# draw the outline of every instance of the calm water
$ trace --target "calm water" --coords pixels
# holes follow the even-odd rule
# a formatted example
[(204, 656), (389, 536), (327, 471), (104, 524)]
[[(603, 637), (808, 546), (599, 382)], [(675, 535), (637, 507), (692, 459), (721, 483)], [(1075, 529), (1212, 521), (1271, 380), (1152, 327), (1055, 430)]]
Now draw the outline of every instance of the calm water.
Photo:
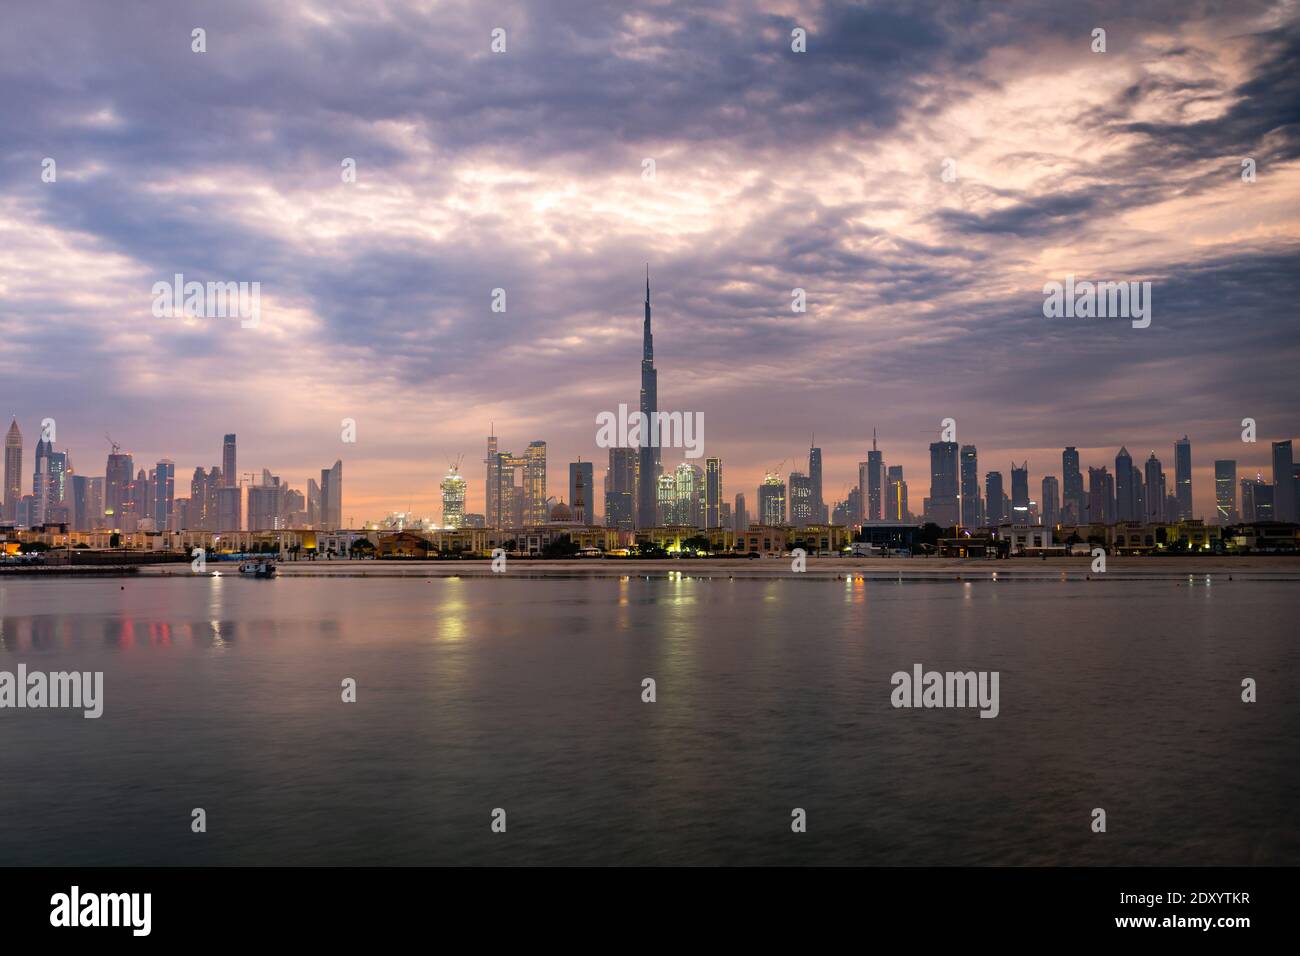
[[(1300, 864), (1298, 584), (1183, 580), (1032, 583), (857, 583), (821, 580), (533, 579), (11, 579), (0, 582), (0, 669), (105, 671), (105, 716), (92, 721), (73, 711), (0, 710), (0, 864), (448, 864), (453, 863)], [(980, 720), (975, 710), (893, 710), (889, 675), (919, 662), (936, 670), (1000, 670), (1000, 717)], [(1259, 703), (1240, 703), (1240, 679), (1258, 680)], [(808, 833), (790, 833), (791, 807), (808, 810)], [(1089, 832), (1091, 808), (1107, 809), (1108, 833)], [(191, 808), (206, 808), (208, 833), (190, 833)], [(358, 703), (341, 703), (340, 680), (357, 678)], [(508, 833), (490, 833), (490, 812), (506, 808)], [(656, 678), (658, 702), (641, 702), (641, 679)]]

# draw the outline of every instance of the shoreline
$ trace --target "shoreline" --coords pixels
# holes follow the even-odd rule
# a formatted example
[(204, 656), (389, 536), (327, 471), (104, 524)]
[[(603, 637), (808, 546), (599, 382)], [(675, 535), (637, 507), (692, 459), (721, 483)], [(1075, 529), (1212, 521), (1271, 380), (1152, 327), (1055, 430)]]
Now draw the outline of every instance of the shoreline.
[[(1104, 573), (1092, 571), (1092, 557), (1017, 558), (1000, 560), (948, 558), (808, 557), (804, 572), (793, 572), (791, 558), (735, 559), (548, 559), (510, 558), (504, 572), (493, 572), (491, 559), (440, 560), (398, 559), (394, 560), (352, 559), (276, 562), (277, 578), (535, 578), (699, 578), (776, 580), (780, 579), (909, 581), (1003, 581), (1168, 580), (1203, 578), (1207, 580), (1300, 581), (1300, 556), (1270, 555), (1224, 556), (1108, 556)], [(185, 562), (165, 562), (144, 565), (0, 566), (0, 581), (7, 577), (143, 577), (150, 578), (241, 577), (237, 562), (209, 562), (206, 572), (194, 573)]]
[[(1106, 572), (1092, 572), (1092, 557), (1070, 558), (989, 560), (949, 558), (807, 558), (805, 572), (792, 572), (790, 558), (746, 560), (724, 559), (570, 559), (566, 560), (510, 559), (504, 572), (493, 572), (490, 558), (455, 561), (392, 560), (278, 561), (276, 579), (321, 577), (419, 578), (506, 577), (555, 578), (651, 578), (655, 577), (773, 579), (951, 580), (976, 581), (1147, 580), (1195, 577), (1300, 582), (1300, 559), (1284, 556), (1107, 557)], [(192, 574), (187, 567), (166, 564), (140, 567), (140, 575), (154, 577), (239, 576), (232, 562), (228, 571), (223, 564), (210, 565), (205, 575)]]

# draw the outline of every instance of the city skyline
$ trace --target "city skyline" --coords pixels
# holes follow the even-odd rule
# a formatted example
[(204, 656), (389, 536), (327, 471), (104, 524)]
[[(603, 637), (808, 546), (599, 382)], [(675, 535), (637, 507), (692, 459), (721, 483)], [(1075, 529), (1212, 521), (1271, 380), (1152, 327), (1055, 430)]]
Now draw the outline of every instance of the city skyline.
[[(203, 13), (211, 51), (191, 52), (189, 12), (87, 9), (59, 23), (20, 9), (0, 45), (0, 75), (24, 94), (3, 107), (9, 147), (0, 161), (0, 231), (13, 254), (0, 258), (1, 411), (16, 415), (28, 436), (48, 416), (80, 469), (102, 457), (108, 430), (142, 461), (212, 466), (213, 435), (242, 434), (241, 457), (299, 484), (339, 457), (348, 463), (348, 512), (361, 520), (403, 510), (436, 517), (445, 462), (476, 459), (489, 421), (515, 445), (544, 439), (551, 462), (604, 461), (590, 421), (598, 412), (636, 403), (640, 272), (654, 271), (659, 405), (702, 412), (710, 426), (705, 454), (726, 461), (725, 496), (753, 495), (774, 462), (801, 457), (813, 431), (823, 454), (825, 504), (844, 498), (877, 428), (886, 466), (903, 465), (917, 511), (931, 442), (945, 417), (985, 461), (1029, 462), (1031, 490), (1071, 443), (1086, 465), (1107, 464), (1124, 444), (1140, 464), (1153, 448), (1173, 475), (1173, 441), (1193, 440), (1194, 514), (1212, 516), (1215, 459), (1268, 473), (1267, 443), (1297, 434), (1294, 315), (1300, 272), (1300, 139), (1284, 89), (1300, 45), (1296, 23), (1265, 2), (1212, 11), (1173, 3), (1017, 12), (1014, 30), (995, 16), (961, 27), (944, 13), (827, 6), (797, 13), (739, 1), (701, 12), (672, 4), (631, 12), (576, 5), (401, 5), (358, 36), (293, 3), (269, 9), (236, 2)], [(1044, 317), (1043, 284), (1074, 275), (1152, 281), (1152, 324)], [(261, 284), (261, 322), (152, 316), (151, 286), (176, 275)], [(330, 63), (285, 52), (337, 39)], [(201, 147), (174, 132), (177, 115), (205, 129)], [(1258, 421), (1261, 450), (1240, 444), (1240, 419)], [(483, 512), (481, 481), (470, 470), (467, 511)], [(1090, 49), (1096, 18), (1108, 22), (1107, 51)], [(510, 34), (506, 53), (488, 50), (496, 26)], [(358, 423), (355, 445), (338, 441), (343, 419)], [(807, 29), (807, 52), (790, 49), (794, 28)]]
[[(1294, 521), (1300, 518), (1300, 471), (1295, 468), (1291, 439), (1267, 442), (1273, 487), (1280, 472), (1293, 473), (1286, 487), (1257, 493), (1246, 466), (1238, 495), (1236, 476), (1243, 460), (1214, 458), (1209, 467), (1208, 511), (1199, 513), (1195, 462), (1188, 434), (1173, 443), (1172, 474), (1154, 448), (1140, 468), (1123, 444), (1115, 455), (1113, 474), (1108, 465), (1094, 466), (1073, 446), (1063, 447), (1059, 477), (1045, 468), (1039, 498), (1030, 490), (1030, 460), (1010, 467), (1010, 483), (999, 468), (984, 473), (981, 496), (978, 444), (956, 442), (957, 420), (947, 417), (939, 423), (940, 440), (929, 444), (929, 470), (911, 479), (930, 477), (920, 511), (909, 508), (906, 466), (886, 461), (873, 425), (870, 451), (857, 463), (857, 481), (839, 498), (824, 495), (823, 449), (811, 438), (806, 473), (795, 468), (767, 467), (755, 489), (759, 524), (863, 524), (916, 519), (945, 527), (1043, 523), (1053, 516), (1061, 524), (1171, 521), (1198, 518), (1209, 524), (1224, 524), (1229, 514)], [(189, 499), (174, 491), (175, 461), (164, 457), (132, 478), (133, 456), (105, 433), (110, 449), (103, 478), (77, 472), (68, 449), (59, 452), (45, 435), (57, 432), (57, 421), (44, 417), (33, 463), (32, 497), (21, 495), (24, 446), (16, 416), (6, 432), (2, 521), (38, 526), (52, 520), (46, 509), (75, 499), (71, 524), (87, 530), (128, 511), (133, 525), (143, 517), (160, 530), (173, 526), (214, 529), (238, 515), (238, 526), (222, 530), (379, 525), (393, 517), (437, 525), (431, 514), (409, 509), (344, 521), (341, 499), (341, 458), (301, 492), (270, 471), (237, 473), (237, 432), (222, 435), (221, 467), (196, 465)], [(590, 458), (569, 463), (568, 498), (547, 493), (548, 442), (532, 439), (521, 457), (500, 449), (494, 422), (487, 437), (481, 512), (474, 512), (471, 483), (458, 473), (464, 452), (437, 482), (441, 521), (456, 528), (476, 514), (488, 528), (538, 526), (551, 520), (554, 505), (579, 505), (576, 513), (586, 524), (644, 528), (668, 525), (722, 527), (723, 459), (716, 452), (707, 459), (707, 470), (686, 460), (665, 472), (658, 439), (611, 449), (599, 493)], [(646, 264), (639, 407), (643, 422), (653, 422), (660, 413), (651, 321), (650, 274)], [(1238, 439), (1244, 447), (1259, 443), (1257, 422), (1243, 418)], [(339, 441), (356, 445), (358, 422), (344, 418)], [(77, 476), (102, 482), (96, 495), (75, 483)], [(85, 517), (90, 499), (103, 503), (99, 518)], [(183, 501), (186, 511), (173, 515), (173, 501)], [(574, 482), (575, 468), (585, 472), (585, 482)], [(1235, 477), (1230, 486), (1223, 477), (1227, 465)], [(615, 500), (631, 488), (630, 500)], [(579, 487), (590, 489), (577, 502)]]
[[(1227, 500), (1222, 469), (1231, 464), (1233, 490), (1230, 505), (1236, 515), (1243, 514), (1245, 486), (1256, 474), (1272, 486), (1283, 446), (1296, 474), (1292, 440), (1241, 442), (1244, 447), (1261, 444), (1268, 461), (1253, 468), (1240, 457), (1212, 459), (1207, 467), (1196, 468), (1195, 444), (1186, 435), (1172, 443), (1172, 455), (1162, 456), (1153, 448), (1141, 466), (1135, 465), (1126, 445), (1120, 446), (1113, 460), (1097, 467), (1073, 445), (1062, 449), (1060, 469), (1034, 473), (1027, 458), (1019, 467), (981, 469), (979, 443), (933, 442), (929, 445), (930, 469), (921, 473), (910, 471), (878, 447), (877, 429), (873, 429), (871, 448), (857, 466), (858, 484), (847, 487), (843, 499), (833, 494), (822, 501), (822, 447), (809, 446), (807, 472), (801, 471), (798, 462), (779, 472), (767, 468), (753, 489), (759, 502), (780, 479), (781, 509), (791, 524), (889, 522), (890, 505), (883, 500), (893, 480), (885, 483), (884, 472), (910, 483), (912, 503), (925, 502), (921, 508), (903, 508), (919, 521), (928, 520), (945, 526), (987, 524), (990, 513), (997, 513), (998, 520), (1019, 522), (1032, 511), (1034, 523), (1058, 513), (1061, 524), (1134, 520), (1169, 521), (1194, 518), (1221, 525)], [(597, 480), (591, 459), (554, 464), (568, 474), (553, 485), (568, 493), (547, 494), (547, 441), (532, 440), (522, 458), (503, 451), (492, 461), (499, 437), (490, 433), (487, 480), (481, 500), (487, 505), (487, 488), (512, 486), (520, 499), (514, 506), (520, 526), (544, 524), (554, 503), (573, 505), (574, 468), (583, 467), (591, 497), (584, 496), (582, 513), (589, 523), (610, 523), (603, 488), (607, 471), (614, 491), (620, 491), (620, 479), (604, 468)], [(114, 500), (113, 460), (125, 460), (126, 473), (115, 479), (123, 485), (138, 477), (130, 472), (140, 462), (113, 441), (102, 477), (77, 467), (71, 450), (41, 438), (36, 444), (31, 476), (31, 493), (36, 493), (53, 457), (59, 460), (59, 487), (74, 476), (107, 482), (102, 492), (105, 509), (121, 508)], [(710, 455), (704, 467), (683, 462), (662, 472), (654, 484), (657, 502), (685, 468), (692, 468), (700, 505), (700, 516), (664, 521), (660, 504), (655, 524), (694, 523), (701, 527), (722, 527), (714, 507), (728, 496), (730, 485), (721, 478), (725, 455)], [(247, 528), (255, 510), (253, 489), (294, 486), (268, 468), (232, 477), (225, 473), (236, 460), (236, 433), (224, 433), (221, 448), (222, 469), (213, 464), (208, 478), (220, 487), (239, 487), (242, 526)], [(330, 483), (341, 484), (341, 459), (331, 468), (320, 470), (320, 482), (307, 478), (303, 514), (314, 515), (310, 524), (337, 528), (347, 526), (339, 501), (331, 498)], [(13, 495), (24, 496), (25, 446), (19, 423), (13, 418), (6, 434), (4, 472), (3, 521), (13, 521)], [(461, 454), (449, 470), (436, 471), (439, 517), (445, 510), (448, 478), (455, 476), (455, 512), (462, 521), (465, 515), (484, 515), (488, 527), (495, 526), (489, 510), (472, 508), (474, 480), (459, 473)], [(139, 468), (138, 478), (148, 477), (147, 497), (151, 503), (187, 497), (171, 489), (177, 466), (173, 459), (158, 458), (155, 468), (168, 467), (167, 489), (155, 484), (154, 468)], [(1290, 503), (1278, 501), (1276, 520), (1296, 520), (1300, 515), (1300, 493)], [(407, 514), (416, 519), (433, 520), (435, 511), (424, 514), (408, 509), (353, 521), (356, 526), (379, 523), (391, 514)], [(1054, 483), (1053, 493), (1063, 494), (1048, 510), (1046, 485), (1041, 496), (1033, 491), (1040, 481)], [(805, 486), (804, 503), (796, 516), (795, 483)], [(1208, 491), (1194, 478), (1198, 471), (1209, 471)], [(1005, 503), (988, 510), (994, 486)], [(195, 489), (205, 478), (202, 464), (195, 468)], [(1202, 497), (1209, 497), (1209, 513), (1196, 511)], [(635, 509), (635, 526), (648, 527), (639, 508)], [(1160, 498), (1158, 505), (1151, 497), (1153, 482), (1159, 482)], [(524, 485), (514, 485), (514, 471), (523, 470)], [(845, 508), (842, 522), (834, 520), (830, 512)], [(1121, 460), (1130, 468), (1130, 476), (1122, 475)], [(649, 305), (647, 296), (645, 329), (648, 337)], [(220, 505), (221, 514), (231, 513), (231, 505)], [(937, 488), (941, 497), (932, 502), (929, 495)], [(247, 476), (248, 499), (241, 497)], [(1089, 475), (1085, 485), (1081, 468), (1086, 467)], [(1100, 479), (1106, 485), (1099, 491), (1096, 484)], [(1072, 479), (1078, 491), (1069, 492)], [(633, 487), (643, 487), (632, 478)]]

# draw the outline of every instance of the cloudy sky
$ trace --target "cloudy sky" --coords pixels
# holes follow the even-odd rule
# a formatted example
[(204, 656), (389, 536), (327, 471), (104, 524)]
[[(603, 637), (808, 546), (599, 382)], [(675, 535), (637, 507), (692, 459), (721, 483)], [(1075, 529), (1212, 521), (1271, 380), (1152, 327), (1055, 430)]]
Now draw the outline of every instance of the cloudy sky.
[[(143, 464), (170, 456), (186, 488), (193, 466), (219, 464), (222, 433), (239, 433), (241, 471), (272, 469), (297, 487), (341, 456), (347, 522), (407, 509), (437, 517), (437, 479), (463, 453), (472, 510), (482, 511), (484, 437), (492, 420), (504, 451), (549, 442), (552, 494), (567, 497), (567, 461), (606, 459), (595, 443), (595, 415), (638, 400), (643, 269), (651, 265), (661, 408), (704, 412), (706, 454), (723, 457), (727, 495), (753, 492), (765, 469), (804, 467), (811, 433), (825, 450), (827, 499), (844, 497), (877, 427), (887, 463), (904, 465), (916, 509), (928, 489), (928, 447), (946, 416), (979, 448), (981, 473), (1028, 458), (1033, 492), (1072, 443), (1087, 464), (1110, 464), (1122, 443), (1140, 460), (1154, 448), (1172, 472), (1172, 443), (1186, 432), (1194, 444), (1197, 513), (1212, 511), (1212, 459), (1230, 456), (1270, 477), (1268, 441), (1299, 436), (1300, 12), (1289, 2), (942, 3), (692, 2), (73, 2), (6, 3), (0, 63), (0, 415), (17, 415), (30, 453), (43, 418), (52, 417), (79, 473), (102, 475), (107, 431)], [(1065, 277), (1152, 282), (1153, 321), (1044, 318), (1042, 286)], [(178, 272), (198, 281), (260, 281), (262, 320), (155, 318), (151, 286)], [(1259, 444), (1241, 443), (1241, 418), (1258, 420)], [(357, 420), (357, 444), (341, 443), (341, 419)], [(807, 312), (791, 312), (793, 288), (807, 290)], [(506, 312), (491, 311), (493, 288), (506, 289)], [(806, 30), (807, 52), (791, 51), (793, 29)], [(193, 29), (206, 30), (206, 53), (192, 52)], [(493, 29), (505, 30), (505, 53), (491, 51)], [(1105, 29), (1106, 52), (1092, 53), (1094, 29)], [(343, 182), (344, 159), (356, 160), (356, 182)], [(42, 181), (43, 159), (55, 160), (56, 181)]]

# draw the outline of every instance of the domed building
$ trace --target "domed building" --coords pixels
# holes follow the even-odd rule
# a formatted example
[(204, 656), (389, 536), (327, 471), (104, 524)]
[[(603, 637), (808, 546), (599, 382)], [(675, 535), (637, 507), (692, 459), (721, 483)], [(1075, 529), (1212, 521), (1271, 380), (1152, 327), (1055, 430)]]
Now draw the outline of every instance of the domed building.
[(575, 523), (572, 511), (562, 500), (551, 508), (549, 519), (549, 524), (571, 524)]

